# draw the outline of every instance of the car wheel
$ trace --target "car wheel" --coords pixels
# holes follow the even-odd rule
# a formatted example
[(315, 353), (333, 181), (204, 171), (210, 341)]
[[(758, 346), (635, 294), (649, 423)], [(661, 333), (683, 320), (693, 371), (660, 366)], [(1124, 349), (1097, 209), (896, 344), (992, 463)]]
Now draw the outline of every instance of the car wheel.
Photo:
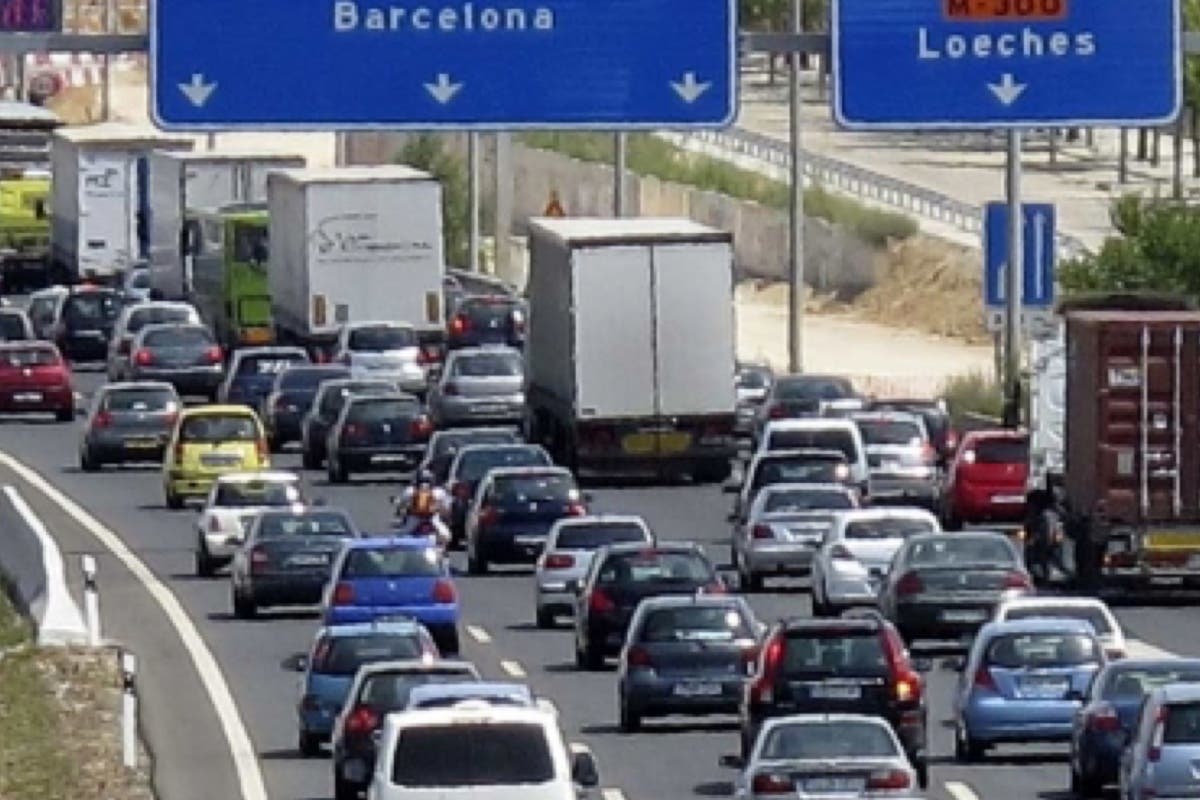
[(440, 653), (444, 657), (454, 657), (458, 655), (460, 651), (460, 647), (458, 631), (456, 627), (450, 627), (439, 632), (434, 638)]
[(195, 553), (195, 562), (196, 576), (204, 578), (209, 578), (214, 576), (216, 572), (216, 566), (201, 543)]
[(335, 800), (358, 800), (359, 796), (359, 788), (344, 779), (339, 775), (335, 774), (334, 787), (334, 796)]
[(929, 784), (928, 765), (926, 760), (923, 758), (916, 762), (915, 769), (917, 776), (919, 788), (923, 790), (927, 789)]
[(317, 757), (321, 754), (320, 740), (318, 736), (301, 730), (298, 737), (298, 749), (301, 755), (306, 758), (312, 758)]
[(1084, 799), (1100, 797), (1103, 795), (1103, 783), (1095, 774), (1084, 773), (1080, 774), (1072, 770), (1071, 779), (1072, 786), (1071, 787), (1072, 791), (1076, 797)]
[(942, 515), (942, 526), (944, 530), (951, 531), (957, 531), (962, 529), (963, 525), (963, 519), (954, 511), (953, 507), (948, 505)]
[(278, 438), (277, 436), (272, 435), (268, 437), (268, 448), (271, 453), (280, 453), (283, 448), (282, 442)]
[(232, 603), (235, 616), (240, 619), (252, 619), (256, 617), (258, 609), (253, 598), (247, 597), (236, 589), (232, 589)]
[(764, 586), (764, 580), (763, 576), (745, 568), (739, 569), (739, 586), (743, 592), (752, 593), (762, 592)]
[(99, 470), (102, 465), (93, 455), (90, 448), (84, 448), (80, 454), (80, 469), (85, 472), (95, 472)]
[(536, 624), (539, 629), (550, 629), (555, 627), (556, 618), (554, 614), (550, 609), (543, 607), (536, 608)]
[(302, 465), (304, 469), (311, 470), (319, 469), (321, 465), (320, 461), (312, 451), (307, 446), (303, 448), (302, 457)]
[(339, 484), (347, 482), (349, 478), (349, 473), (342, 466), (338, 460), (331, 456), (328, 459), (327, 476), (330, 483)]
[(642, 718), (639, 712), (635, 710), (630, 702), (622, 697), (619, 700), (619, 726), (621, 731), (625, 733), (636, 733), (641, 727)]
[(727, 480), (732, 471), (732, 464), (727, 458), (698, 464), (693, 471), (693, 480), (698, 483), (720, 483)]
[(69, 408), (67, 409), (61, 409), (55, 412), (55, 417), (58, 422), (71, 422), (75, 417), (75, 412), (74, 408)]
[(468, 572), (473, 575), (486, 575), (489, 570), (489, 562), (476, 552), (475, 548), (468, 547)]
[(583, 653), (583, 669), (590, 671), (598, 671), (602, 669), (604, 665), (604, 656), (602, 652), (590, 642), (586, 642)]
[(955, 757), (959, 762), (966, 763), (976, 762), (983, 758), (984, 751), (983, 743), (971, 738), (961, 724), (955, 727)]
[(182, 497), (176, 493), (168, 489), (165, 496), (165, 502), (168, 509), (175, 510), (179, 510), (183, 508), (184, 504)]

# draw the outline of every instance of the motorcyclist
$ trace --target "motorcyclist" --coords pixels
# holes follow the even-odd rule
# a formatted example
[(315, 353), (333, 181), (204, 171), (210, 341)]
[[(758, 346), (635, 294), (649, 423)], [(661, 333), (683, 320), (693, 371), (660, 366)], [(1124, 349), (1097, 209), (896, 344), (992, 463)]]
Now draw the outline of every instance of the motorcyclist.
[(417, 476), (412, 485), (396, 500), (396, 515), (400, 518), (399, 529), (400, 535), (434, 535), (443, 548), (449, 543), (451, 536), (444, 520), (449, 512), (449, 499), (447, 494), (435, 484), (432, 474), (427, 470), (423, 470)]

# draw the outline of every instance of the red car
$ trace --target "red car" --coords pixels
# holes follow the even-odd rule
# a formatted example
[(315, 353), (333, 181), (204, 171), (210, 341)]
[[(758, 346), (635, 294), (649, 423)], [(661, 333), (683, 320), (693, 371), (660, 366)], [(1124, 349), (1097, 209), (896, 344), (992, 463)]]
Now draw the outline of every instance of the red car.
[(43, 342), (0, 343), (0, 413), (53, 413), (59, 421), (71, 421), (74, 417), (75, 406), (70, 371), (56, 346)]
[(971, 431), (965, 435), (948, 470), (941, 505), (943, 527), (949, 530), (960, 529), (964, 523), (987, 522), (1021, 523), (1025, 518), (1026, 481), (1028, 472), (1028, 433), (1008, 430)]

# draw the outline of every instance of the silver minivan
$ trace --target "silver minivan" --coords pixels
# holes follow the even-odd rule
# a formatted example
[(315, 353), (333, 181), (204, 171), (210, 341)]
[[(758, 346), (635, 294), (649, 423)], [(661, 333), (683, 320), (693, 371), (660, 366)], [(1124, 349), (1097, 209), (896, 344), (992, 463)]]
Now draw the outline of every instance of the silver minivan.
[(1189, 798), (1200, 797), (1200, 774), (1195, 768), (1200, 761), (1200, 684), (1180, 684), (1161, 686), (1150, 691), (1143, 704), (1120, 765), (1120, 798)]

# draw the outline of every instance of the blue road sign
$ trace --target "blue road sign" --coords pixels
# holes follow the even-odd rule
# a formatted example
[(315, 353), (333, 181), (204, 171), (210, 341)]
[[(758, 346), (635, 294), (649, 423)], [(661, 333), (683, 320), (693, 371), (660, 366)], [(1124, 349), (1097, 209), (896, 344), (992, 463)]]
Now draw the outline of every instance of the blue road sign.
[[(1055, 266), (1056, 262), (1055, 207), (1051, 204), (1023, 204), (1023, 289), (1022, 306), (1027, 309), (1044, 309), (1052, 306), (1055, 298)], [(1008, 232), (1009, 206), (1002, 202), (991, 202), (986, 205), (983, 244), (985, 259), (984, 301), (989, 310), (1002, 309), (1006, 306), (1007, 288)]]
[(1158, 124), (1175, 119), (1182, 102), (1180, 0), (886, 0), (834, 0), (832, 13), (833, 61), (836, 77), (833, 115), (842, 126), (861, 129), (1001, 128), (1043, 126)]
[(229, 129), (479, 128), (576, 127), (616, 129), (726, 126), (736, 116), (736, 16), (734, 0), (246, 0), (155, 0), (151, 3), (150, 60), (152, 118), (162, 128), (180, 130)]

